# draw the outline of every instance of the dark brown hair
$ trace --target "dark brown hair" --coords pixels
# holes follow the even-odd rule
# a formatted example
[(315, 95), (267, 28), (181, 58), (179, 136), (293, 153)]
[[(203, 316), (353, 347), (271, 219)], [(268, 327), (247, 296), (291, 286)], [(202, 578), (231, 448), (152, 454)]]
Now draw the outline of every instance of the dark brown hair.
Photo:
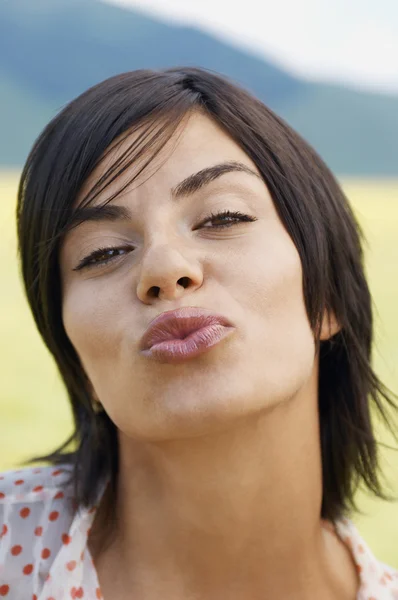
[[(92, 504), (104, 478), (111, 478), (114, 492), (118, 468), (118, 441), (116, 428), (105, 412), (97, 413), (94, 409), (90, 384), (75, 350), (65, 332), (62, 319), (62, 299), (59, 268), (59, 250), (63, 237), (70, 227), (75, 210), (73, 206), (79, 190), (112, 145), (136, 129), (140, 131), (138, 138), (96, 184), (86, 198), (88, 202), (132, 164), (143, 158), (142, 172), (192, 110), (200, 110), (216, 121), (248, 155), (257, 166), (272, 196), (277, 212), (299, 253), (303, 270), (303, 288), (307, 313), (320, 356), (319, 405), (323, 475), (322, 518), (336, 520), (355, 507), (354, 494), (360, 482), (379, 497), (389, 500), (380, 485), (380, 466), (371, 415), (372, 405), (393, 433), (386, 404), (396, 409), (393, 395), (379, 380), (371, 367), (373, 330), (371, 298), (364, 272), (362, 247), (363, 235), (345, 196), (336, 179), (315, 151), (280, 118), (261, 102), (225, 78), (201, 68), (175, 68), (159, 71), (140, 70), (117, 75), (91, 88), (67, 105), (46, 127), (33, 146), (23, 170), (18, 194), (17, 223), (21, 269), (28, 300), (40, 334), (55, 360), (66, 387), (73, 411), (75, 430), (71, 438), (52, 453), (31, 460), (72, 464), (77, 501), (85, 506)], [(319, 342), (319, 326), (325, 309), (333, 311), (342, 329), (331, 340)]]

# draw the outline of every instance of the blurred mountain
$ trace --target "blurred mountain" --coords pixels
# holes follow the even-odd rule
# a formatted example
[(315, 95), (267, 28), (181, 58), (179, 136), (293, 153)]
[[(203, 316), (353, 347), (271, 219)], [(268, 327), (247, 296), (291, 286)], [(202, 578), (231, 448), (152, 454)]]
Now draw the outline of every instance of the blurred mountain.
[(398, 175), (398, 97), (365, 92), (333, 85), (308, 82), (293, 76), (269, 62), (193, 28), (172, 25), (138, 12), (103, 3), (98, 0), (0, 0), (0, 166), (18, 166), (22, 164), (35, 138), (43, 127), (66, 103), (92, 85), (112, 75), (133, 69), (192, 65), (206, 67), (227, 75), (250, 90), (286, 120), (312, 144), (335, 172), (341, 174)]

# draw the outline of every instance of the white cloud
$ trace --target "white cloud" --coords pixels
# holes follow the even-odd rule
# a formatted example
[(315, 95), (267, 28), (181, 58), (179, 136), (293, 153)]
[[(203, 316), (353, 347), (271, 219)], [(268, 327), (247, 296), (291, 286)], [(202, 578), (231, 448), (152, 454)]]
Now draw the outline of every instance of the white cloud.
[(398, 92), (398, 0), (299, 0), (280, 0), (269, 2), (262, 0), (246, 0), (242, 3), (229, 0), (202, 0), (198, 2), (183, 0), (105, 0), (113, 3), (143, 10), (178, 23), (187, 23), (201, 28), (272, 59), (294, 72), (310, 78), (324, 78), (347, 82), (386, 91), (391, 90)]

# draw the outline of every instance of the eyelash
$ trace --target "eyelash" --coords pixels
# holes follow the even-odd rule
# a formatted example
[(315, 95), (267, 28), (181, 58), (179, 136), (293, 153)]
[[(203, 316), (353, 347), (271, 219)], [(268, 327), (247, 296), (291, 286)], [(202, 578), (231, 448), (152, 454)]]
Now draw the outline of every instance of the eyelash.
[[(99, 248), (86, 257), (81, 260), (77, 266), (73, 270), (77, 271), (86, 268), (94, 268), (103, 266), (120, 255), (110, 257), (102, 261), (90, 263), (90, 261), (95, 259), (109, 252), (119, 250), (131, 250), (131, 246), (122, 246), (120, 247), (103, 247)], [(238, 220), (236, 221), (225, 222), (224, 224), (206, 228), (207, 229), (220, 229), (238, 224), (240, 222), (252, 222), (257, 220), (256, 217), (253, 217), (238, 211), (232, 211), (226, 210), (215, 214), (212, 213), (201, 222), (200, 225), (209, 221), (213, 221), (217, 219), (233, 218)]]

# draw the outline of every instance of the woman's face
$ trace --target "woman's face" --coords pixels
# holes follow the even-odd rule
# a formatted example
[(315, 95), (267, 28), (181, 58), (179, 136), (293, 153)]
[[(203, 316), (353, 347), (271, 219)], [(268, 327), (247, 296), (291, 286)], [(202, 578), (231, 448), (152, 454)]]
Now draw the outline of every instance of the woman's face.
[[(305, 309), (302, 286), (302, 271), (298, 252), (278, 217), (269, 193), (254, 164), (240, 147), (208, 117), (196, 112), (187, 121), (179, 139), (172, 138), (144, 174), (110, 204), (126, 207), (131, 213), (130, 219), (84, 222), (68, 234), (60, 254), (63, 295), (63, 319), (66, 332), (79, 356), (96, 394), (109, 416), (123, 435), (136, 440), (164, 440), (221, 431), (239, 419), (253, 415), (297, 396), (314, 373), (314, 342)], [(221, 313), (235, 325), (232, 333), (207, 352), (180, 364), (163, 363), (144, 356), (139, 349), (140, 339), (151, 321), (161, 313), (181, 307), (198, 307)], [(171, 193), (184, 179), (202, 170), (231, 161), (242, 164), (254, 173), (238, 171), (225, 172), (193, 192), (176, 197)], [(221, 221), (210, 221), (210, 215), (226, 210), (242, 212), (256, 220), (238, 222), (224, 229), (211, 226)], [(110, 261), (74, 270), (83, 259), (97, 248), (116, 248)], [(93, 204), (100, 204), (133, 175), (131, 169), (127, 177), (121, 176)], [(85, 187), (89, 187), (107, 170), (108, 162), (93, 173)], [(120, 146), (120, 152), (132, 141), (131, 137)], [(184, 287), (177, 283), (185, 277)]]

